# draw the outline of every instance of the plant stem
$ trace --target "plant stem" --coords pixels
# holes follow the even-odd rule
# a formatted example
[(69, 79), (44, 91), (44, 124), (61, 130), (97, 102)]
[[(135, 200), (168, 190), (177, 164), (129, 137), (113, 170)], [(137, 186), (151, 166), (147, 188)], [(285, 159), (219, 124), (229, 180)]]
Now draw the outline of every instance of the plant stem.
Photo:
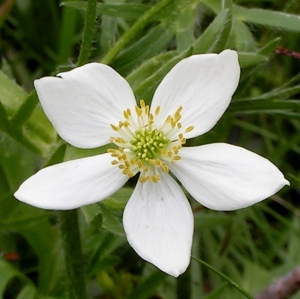
[(143, 29), (146, 24), (161, 10), (171, 2), (174, 0), (163, 0), (158, 2), (155, 6), (150, 9), (135, 22), (128, 31), (125, 32), (116, 43), (110, 50), (102, 60), (102, 63), (107, 64), (109, 64), (115, 57), (123, 48), (139, 31)]
[(204, 261), (200, 259), (193, 256), (192, 257), (192, 258), (203, 265), (207, 268), (209, 269), (221, 277), (226, 281), (232, 286), (235, 288), (247, 298), (249, 299), (253, 299), (253, 297), (248, 293), (241, 288), (237, 283), (232, 280), (227, 276), (216, 269)]
[(86, 299), (87, 297), (86, 291), (85, 276), (83, 256), (82, 254), (79, 228), (77, 210), (70, 210), (68, 211), (60, 211), (60, 225), (62, 236), (63, 243), (65, 254), (67, 274), (68, 294), (68, 299)]
[(190, 299), (191, 297), (191, 271), (190, 266), (186, 271), (186, 272), (179, 276), (176, 281), (176, 299)]
[(87, 8), (85, 18), (85, 22), (83, 32), (83, 38), (82, 40), (80, 52), (78, 60), (78, 66), (85, 64), (88, 60), (90, 56), (91, 52), (92, 44), (94, 36), (94, 31), (96, 15), (97, 0), (88, 0), (87, 3)]
[[(81, 243), (78, 219), (77, 210), (70, 210), (68, 211), (60, 211), (60, 226), (65, 254), (67, 277), (68, 295), (69, 299), (87, 299), (86, 286), (85, 279), (84, 262), (81, 247)], [(82, 65), (88, 61), (91, 53), (92, 42), (94, 37), (94, 26), (96, 15), (97, 0), (87, 0), (87, 7), (83, 32), (83, 36), (78, 62), (78, 66)]]

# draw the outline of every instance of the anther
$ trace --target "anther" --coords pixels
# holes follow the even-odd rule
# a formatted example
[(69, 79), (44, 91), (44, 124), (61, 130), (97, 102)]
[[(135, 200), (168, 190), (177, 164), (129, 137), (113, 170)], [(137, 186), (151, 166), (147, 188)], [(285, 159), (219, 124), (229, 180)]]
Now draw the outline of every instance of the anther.
[(194, 126), (189, 126), (189, 127), (185, 129), (186, 134), (187, 133), (193, 130), (194, 128)]
[(118, 131), (119, 129), (120, 128), (114, 125), (112, 123), (111, 126), (114, 131)]
[(140, 106), (141, 108), (145, 108), (146, 104), (145, 106), (145, 102), (142, 98), (142, 100), (140, 100)]
[(155, 115), (158, 115), (160, 111), (160, 106), (157, 106), (156, 110), (155, 108)]
[(133, 176), (139, 171), (141, 172), (139, 181), (143, 183), (149, 180), (156, 183), (161, 179), (159, 171), (169, 172), (168, 163), (174, 164), (182, 158), (179, 155), (179, 150), (186, 141), (183, 134), (189, 132), (195, 128), (192, 126), (187, 127), (184, 132), (179, 134), (171, 140), (167, 137), (174, 136), (175, 131), (183, 127), (180, 121), (182, 108), (181, 105), (172, 115), (168, 115), (163, 125), (159, 127), (155, 128), (155, 117), (161, 112), (161, 107), (157, 106), (152, 114), (149, 109), (144, 100), (140, 100), (140, 105), (135, 107), (136, 117), (132, 117), (132, 113), (129, 108), (123, 111), (123, 115), (124, 119), (117, 125), (111, 125), (112, 129), (120, 134), (118, 136), (109, 138), (111, 142), (118, 146), (118, 149), (109, 149), (108, 151), (114, 159), (111, 163), (118, 166), (124, 175)]

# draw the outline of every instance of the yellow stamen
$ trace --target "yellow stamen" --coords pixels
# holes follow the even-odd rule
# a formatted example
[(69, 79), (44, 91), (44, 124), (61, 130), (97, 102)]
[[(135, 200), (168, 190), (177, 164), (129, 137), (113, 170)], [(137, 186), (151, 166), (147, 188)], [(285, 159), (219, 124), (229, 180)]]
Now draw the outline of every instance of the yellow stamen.
[(113, 131), (118, 132), (118, 136), (110, 138), (110, 142), (116, 144), (119, 149), (109, 149), (108, 151), (114, 159), (111, 161), (112, 165), (117, 165), (124, 175), (131, 177), (140, 171), (141, 173), (139, 180), (142, 183), (149, 181), (156, 183), (161, 179), (161, 172), (169, 173), (169, 166), (174, 164), (181, 159), (179, 153), (182, 146), (186, 141), (184, 134), (193, 130), (195, 126), (190, 126), (185, 129), (183, 133), (178, 133), (176, 136), (176, 131), (182, 128), (181, 120), (182, 106), (178, 107), (174, 114), (168, 116), (163, 124), (159, 127), (155, 127), (155, 117), (160, 113), (161, 107), (157, 106), (152, 115), (148, 104), (147, 106), (144, 100), (140, 100), (140, 106), (136, 105), (133, 111), (137, 115), (132, 115), (132, 111), (129, 108), (123, 111), (123, 115), (124, 119), (120, 121), (118, 125), (110, 124)]
[(158, 107), (155, 109), (155, 115), (157, 116), (159, 114), (160, 110), (160, 106), (156, 106)]
[(187, 133), (193, 130), (194, 128), (194, 126), (189, 126), (189, 127), (185, 129), (186, 134)]

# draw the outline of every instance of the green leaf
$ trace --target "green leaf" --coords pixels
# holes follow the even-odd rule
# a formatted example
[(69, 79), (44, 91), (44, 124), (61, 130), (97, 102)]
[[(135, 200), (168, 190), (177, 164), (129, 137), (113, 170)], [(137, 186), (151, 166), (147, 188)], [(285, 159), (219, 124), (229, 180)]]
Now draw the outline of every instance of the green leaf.
[(8, 120), (8, 116), (4, 107), (1, 101), (0, 102), (0, 130), (4, 132), (9, 133), (10, 131), (10, 125)]
[(204, 261), (198, 258), (192, 256), (193, 259), (197, 261), (197, 262), (201, 264), (212, 271), (216, 274), (223, 278), (226, 281), (232, 286), (238, 290), (241, 293), (246, 297), (244, 298), (253, 299), (253, 297), (244, 290), (235, 282), (229, 277), (226, 275), (222, 273), (212, 266)]
[(131, 195), (133, 191), (133, 189), (124, 187), (120, 189), (115, 193), (114, 194), (103, 201), (101, 202), (107, 207), (116, 210), (123, 210)]
[(210, 229), (217, 226), (221, 225), (222, 226), (231, 224), (233, 220), (232, 219), (231, 217), (225, 214), (219, 214), (215, 213), (210, 215), (208, 214), (196, 213), (194, 217), (195, 221), (195, 228), (196, 230), (200, 230), (209, 228)]
[(232, 9), (232, 4), (233, 6), (232, 0), (222, 0), (222, 8), (225, 9)]
[(230, 284), (226, 282), (224, 283), (220, 286), (215, 289), (208, 294), (210, 295), (208, 295), (203, 299), (217, 299), (222, 298), (222, 296), (224, 293), (224, 289), (228, 287), (229, 285)]
[[(21, 272), (16, 269), (10, 264), (4, 260), (0, 258), (0, 294), (1, 298), (5, 298), (4, 297), (3, 295), (8, 283), (14, 278), (19, 278), (22, 282), (22, 284), (28, 284), (32, 286), (30, 287), (33, 287), (32, 284), (28, 278)], [(27, 299), (31, 299), (30, 297)]]
[(150, 59), (149, 59), (142, 64), (136, 69), (131, 72), (126, 78), (130, 85), (134, 91), (137, 98), (138, 99), (145, 99), (144, 96), (139, 97), (137, 93), (138, 89), (145, 83), (146, 80), (147, 84), (144, 85), (148, 85), (151, 81), (148, 79), (162, 67), (168, 63), (171, 60), (179, 54), (176, 52), (169, 51), (169, 52), (161, 54), (158, 55)]
[(17, 299), (35, 299), (36, 297), (36, 290), (34, 286), (30, 285), (27, 285), (21, 290), (16, 298)]
[(118, 235), (123, 236), (125, 235), (124, 230), (122, 225), (121, 214), (118, 216), (110, 209), (106, 207), (103, 203), (100, 202), (99, 205), (100, 210), (103, 216), (103, 228), (104, 228), (113, 233)]
[[(133, 4), (129, 3), (125, 4), (110, 4), (98, 3), (97, 6), (97, 14), (100, 15), (104, 15), (114, 17), (130, 18), (134, 19), (138, 18), (151, 8), (150, 6), (141, 4)], [(62, 5), (69, 7), (72, 7), (81, 10), (86, 10), (86, 4), (85, 2), (77, 1), (71, 1), (67, 2), (63, 2)]]
[(34, 110), (29, 120), (23, 125), (22, 130), (22, 135), (27, 142), (23, 144), (27, 144), (30, 143), (33, 147), (38, 149), (40, 155), (44, 157), (48, 157), (52, 150), (52, 148), (55, 144), (57, 139), (57, 134), (52, 125), (44, 113), (41, 106), (37, 105)]
[(0, 97), (0, 101), (6, 109), (7, 110), (7, 114), (10, 116), (16, 111), (25, 100), (27, 98), (27, 94), (20, 86), (15, 83), (10, 79), (0, 70), (0, 91), (1, 89)]
[(263, 47), (258, 51), (258, 54), (266, 56), (269, 56), (274, 50), (281, 40), (281, 38), (279, 37), (277, 37), (275, 38), (269, 42)]
[(67, 145), (64, 157), (64, 161), (72, 160), (87, 157), (102, 154), (107, 152), (107, 150), (113, 147), (112, 144), (108, 144), (97, 148), (87, 149), (85, 149), (77, 148), (71, 145), (67, 144)]
[(124, 48), (131, 40), (135, 37), (151, 22), (161, 13), (167, 9), (170, 5), (172, 1), (170, 0), (162, 0), (156, 4), (147, 11), (137, 20), (133, 24), (118, 40), (115, 44), (110, 50), (102, 59), (102, 63), (106, 64), (110, 64), (113, 60)]
[(229, 106), (228, 112), (235, 113), (262, 113), (281, 114), (288, 115), (292, 117), (298, 118), (300, 117), (299, 112), (300, 106), (300, 102), (297, 100), (285, 100), (287, 101), (281, 100), (245, 100), (241, 101), (234, 102)]
[(222, 1), (218, 0), (201, 0), (202, 4), (203, 3), (216, 13), (219, 13), (222, 9)]
[[(63, 288), (64, 264), (64, 254), (60, 242), (59, 236), (53, 226), (45, 216), (44, 219), (34, 223), (30, 220), (28, 224), (24, 223), (23, 227), (18, 228), (18, 231), (23, 235), (34, 250), (37, 253), (39, 261), (39, 289), (41, 293), (50, 294), (55, 290), (59, 290)], [(45, 211), (37, 211), (37, 214), (41, 212), (45, 213)]]
[[(18, 299), (58, 299), (57, 297), (47, 296), (40, 293), (39, 293), (34, 285), (27, 277), (27, 276), (20, 271), (9, 263), (1, 258), (0, 259), (0, 294), (1, 298), (4, 298), (3, 294), (10, 281), (15, 278), (19, 279), (21, 284), (19, 293), (17, 294), (15, 298)], [(14, 291), (14, 289), (11, 290)]]
[(61, 142), (63, 143), (59, 145), (53, 153), (50, 158), (44, 166), (45, 167), (59, 163), (63, 161), (64, 160), (67, 144), (65, 142)]
[(36, 91), (33, 91), (23, 102), (20, 106), (16, 113), (12, 116), (11, 121), (11, 126), (16, 127), (20, 127), (29, 119), (33, 112), (38, 102), (38, 99)]
[(13, 277), (18, 275), (18, 274), (10, 264), (0, 258), (0, 294), (2, 298), (6, 287), (6, 286), (8, 283)]
[(87, 221), (99, 229), (102, 227), (115, 234), (123, 236), (124, 234), (123, 228), (121, 222), (121, 215), (133, 191), (132, 189), (124, 187), (120, 189), (110, 197), (107, 198), (99, 203), (88, 205), (80, 208), (82, 211)]
[(177, 51), (181, 52), (189, 48), (193, 45), (195, 41), (194, 32), (195, 13), (196, 13), (194, 5), (185, 5), (187, 6), (179, 7), (180, 11), (175, 19), (176, 33), (176, 35)]
[(74, 46), (76, 42), (76, 40), (74, 37), (75, 33), (76, 35), (76, 30), (77, 22), (79, 19), (79, 12), (75, 10), (68, 7), (64, 7), (62, 10), (62, 19), (60, 27), (59, 38), (58, 37), (57, 64), (59, 65), (68, 62), (69, 57), (71, 57)]
[[(280, 29), (295, 32), (300, 32), (300, 16), (295, 14), (287, 13), (283, 12), (264, 9), (256, 8), (247, 8), (237, 5), (233, 5), (232, 10), (234, 19), (237, 19), (247, 23), (251, 23), (259, 25), (267, 26), (271, 27), (275, 29)], [(211, 8), (217, 15), (222, 9), (221, 1), (217, 0), (201, 0), (204, 4)]]
[(264, 62), (268, 61), (268, 57), (259, 54), (253, 53), (238, 52), (239, 63), (242, 69), (243, 68), (254, 66), (262, 62)]
[(122, 224), (122, 213), (125, 206), (133, 191), (132, 189), (123, 187), (110, 197), (98, 203), (81, 207), (81, 209), (87, 221), (92, 224), (99, 229), (102, 227), (115, 234), (119, 235), (124, 236), (124, 232)]
[(165, 279), (167, 278), (167, 274), (164, 273), (160, 271), (156, 271), (145, 279), (139, 286), (135, 288), (133, 292), (126, 298), (129, 299), (145, 299), (150, 298), (151, 295), (153, 295), (157, 288), (164, 283)]
[[(100, 35), (99, 39), (102, 53), (107, 53), (111, 47), (112, 47), (115, 42), (116, 38), (117, 35), (118, 37), (118, 26), (120, 21), (119, 18), (105, 15), (102, 15), (101, 20)], [(106, 0), (106, 5), (108, 4), (112, 4), (112, 5), (121, 3), (123, 1), (121, 0)], [(97, 3), (100, 4), (102, 3)]]
[(48, 221), (49, 213), (44, 210), (35, 208), (29, 205), (19, 202), (12, 195), (0, 199), (0, 229), (9, 230), (13, 230), (22, 235), (32, 247), (34, 251), (38, 255), (39, 261), (39, 289), (41, 292), (48, 293), (52, 290), (61, 288), (62, 281), (61, 280), (63, 262), (62, 261), (62, 252), (59, 248), (58, 236), (55, 231), (55, 227)]
[[(9, 193), (14, 192), (23, 181), (35, 172), (36, 169), (41, 162), (39, 157), (17, 142), (7, 134), (0, 132), (0, 144), (1, 142), (0, 151), (0, 173), (2, 169), (2, 174), (0, 177), (0, 186), (6, 186), (6, 188), (1, 190), (0, 195), (0, 201), (6, 194), (5, 190)], [(0, 209), (0, 214), (1, 216), (2, 209)], [(0, 222), (2, 220), (0, 216)]]
[(135, 70), (126, 78), (129, 83), (134, 91), (137, 99), (144, 99), (146, 103), (149, 103), (152, 98), (156, 88), (163, 78), (172, 68), (177, 63), (184, 58), (189, 56), (191, 51), (188, 50), (179, 54), (176, 52), (167, 52), (152, 58), (148, 60)]
[(300, 17), (299, 15), (281, 12), (255, 8), (250, 9), (235, 5), (234, 4), (233, 10), (234, 18), (247, 22), (265, 26), (269, 26), (274, 28), (286, 30), (296, 32), (300, 32)]
[(29, 96), (22, 88), (12, 81), (0, 70), (0, 117), (1, 117), (0, 126), (1, 130), (9, 134), (19, 142), (40, 155), (46, 156), (56, 138), (56, 134), (48, 119), (47, 119), (40, 106), (37, 106), (38, 100), (35, 92), (32, 92)]
[(199, 54), (213, 52), (219, 52), (225, 49), (228, 38), (231, 30), (232, 22), (232, 14), (230, 10), (226, 9), (218, 14), (215, 18), (213, 22), (209, 25), (202, 35), (198, 39), (193, 46), (193, 54)]
[(245, 121), (242, 121), (237, 119), (232, 123), (238, 127), (242, 128), (243, 130), (247, 130), (260, 135), (266, 138), (271, 140), (278, 141), (279, 138), (278, 135), (273, 132), (262, 127), (260, 126), (262, 125), (255, 125)]
[[(234, 48), (239, 52), (256, 52), (256, 48), (257, 48), (256, 42), (248, 26), (243, 22), (239, 20), (234, 20), (233, 27), (233, 34), (234, 42), (233, 40)], [(262, 54), (264, 53), (259, 53)]]
[(108, 4), (98, 3), (97, 6), (97, 14), (111, 16), (116, 17), (120, 17), (130, 19), (136, 19), (140, 17), (147, 11), (152, 7), (148, 5), (128, 3), (124, 4)]
[(252, 97), (248, 100), (267, 100), (272, 99), (279, 100), (277, 99), (283, 100), (287, 100), (292, 97), (296, 95), (300, 92), (300, 85), (299, 83), (300, 75), (296, 75), (289, 80), (285, 82), (282, 86), (275, 88), (270, 91), (254, 97)]
[(81, 207), (81, 210), (87, 221), (99, 229), (102, 227), (103, 220), (103, 216), (102, 215), (101, 210), (98, 204), (93, 204), (89, 205)]
[[(112, 64), (113, 68), (117, 69), (122, 75), (127, 74), (134, 69), (140, 65), (144, 61), (158, 54), (164, 50), (170, 42), (173, 37), (175, 33), (174, 27), (166, 28), (165, 24), (160, 24), (152, 29), (144, 35), (141, 39), (134, 43), (126, 49), (121, 52), (114, 60)], [(133, 56), (136, 59), (132, 59)]]

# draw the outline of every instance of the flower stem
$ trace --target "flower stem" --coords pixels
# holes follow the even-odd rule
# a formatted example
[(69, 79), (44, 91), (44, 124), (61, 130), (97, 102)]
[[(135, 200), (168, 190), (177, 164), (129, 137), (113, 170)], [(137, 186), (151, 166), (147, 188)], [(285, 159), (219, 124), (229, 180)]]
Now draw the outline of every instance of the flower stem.
[(176, 299), (190, 299), (191, 297), (191, 269), (189, 266), (188, 268), (185, 273), (184, 273), (177, 278), (176, 283), (176, 295), (177, 295)]
[(96, 15), (97, 0), (87, 0), (87, 6), (85, 18), (85, 22), (83, 32), (83, 38), (82, 40), (80, 52), (78, 60), (78, 66), (85, 64), (88, 60), (90, 56), (91, 52), (92, 44), (94, 36), (94, 31)]
[(60, 211), (60, 226), (65, 254), (67, 274), (67, 278), (68, 296), (69, 299), (86, 299), (87, 297), (86, 291), (85, 276), (83, 256), (82, 254), (80, 236), (78, 220), (77, 210), (70, 210), (68, 211)]
[(125, 32), (116, 43), (110, 50), (102, 60), (101, 62), (105, 64), (109, 64), (115, 57), (123, 48), (139, 31), (143, 29), (146, 24), (161, 10), (166, 6), (174, 0), (163, 0), (158, 2), (155, 6), (150, 9), (135, 22), (128, 31)]
[[(81, 248), (81, 244), (78, 220), (77, 210), (60, 211), (60, 226), (65, 254), (67, 276), (68, 298), (71, 299), (87, 299), (84, 265), (83, 257)], [(96, 13), (97, 0), (87, 0), (87, 7), (83, 32), (83, 36), (78, 62), (78, 66), (85, 64), (89, 59), (91, 52), (92, 43), (94, 36), (94, 28)]]

